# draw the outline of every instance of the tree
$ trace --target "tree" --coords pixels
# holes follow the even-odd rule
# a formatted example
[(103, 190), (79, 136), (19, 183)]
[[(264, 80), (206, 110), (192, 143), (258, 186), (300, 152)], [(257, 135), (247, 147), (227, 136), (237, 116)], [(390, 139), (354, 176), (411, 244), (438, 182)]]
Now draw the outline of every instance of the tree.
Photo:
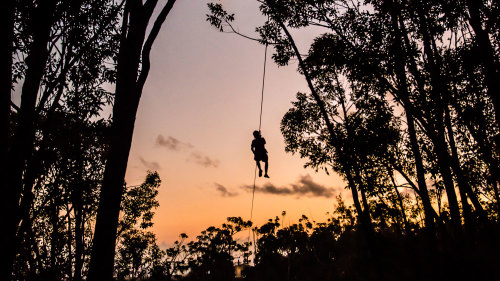
[(8, 9), (14, 16), (13, 37), (15, 58), (10, 67), (13, 75), (9, 89), (16, 83), (22, 83), (21, 103), (18, 107), (9, 97), (9, 105), (13, 110), (9, 109), (8, 156), (8, 172), (6, 192), (1, 205), (14, 215), (8, 217), (4, 234), (13, 242), (1, 244), (7, 249), (1, 251), (5, 256), (5, 265), (12, 266), (16, 250), (21, 240), (23, 230), (30, 228), (30, 221), (26, 221), (34, 202), (33, 189), (47, 174), (53, 164), (47, 156), (62, 143), (50, 143), (54, 139), (50, 135), (56, 130), (53, 123), (62, 115), (67, 114), (83, 119), (84, 121), (75, 120), (75, 124), (85, 123), (90, 118), (98, 116), (104, 105), (110, 101), (110, 95), (100, 87), (109, 81), (110, 70), (103, 63), (113, 56), (113, 24), (119, 15), (120, 7), (110, 0), (83, 0), (63, 3), (59, 1), (17, 1), (14, 9)]
[(240, 217), (228, 217), (226, 222), (220, 228), (212, 226), (203, 231), (197, 238), (197, 240), (188, 243), (186, 249), (188, 255), (186, 260), (187, 264), (185, 270), (189, 273), (181, 280), (234, 280), (235, 272), (233, 261), (236, 257), (246, 260), (250, 254), (249, 251), (249, 243), (245, 242), (241, 243), (234, 238), (234, 235), (251, 227), (252, 221), (245, 221)]
[[(17, 227), (20, 219), (19, 208), (18, 201), (19, 203), (22, 187), (22, 175), (25, 165), (25, 161), (31, 156), (34, 133), (34, 117), (35, 103), (45, 64), (48, 57), (47, 45), (49, 38), (50, 28), (53, 22), (54, 13), (57, 2), (56, 0), (44, 1), (34, 8), (31, 21), (28, 25), (32, 41), (29, 47), (29, 56), (26, 63), (26, 73), (23, 85), (21, 99), (21, 104), (19, 108), (18, 117), (19, 122), (15, 130), (14, 139), (8, 154), (9, 167), (7, 171), (7, 184), (5, 200), (2, 204), (8, 210), (14, 214), (6, 219), (5, 241), (15, 241)], [(4, 276), (8, 276), (7, 280), (11, 279), (10, 274), (12, 263), (15, 256), (15, 244), (7, 242), (1, 245), (6, 248), (1, 252), (5, 259), (8, 267), (5, 272)], [(6, 11), (14, 13), (11, 8)], [(7, 15), (7, 19), (12, 16)], [(5, 28), (9, 29), (9, 24)], [(8, 86), (10, 92), (11, 85)]]
[[(371, 224), (368, 214), (370, 197), (386, 195), (384, 189), (372, 192), (373, 188), (361, 185), (364, 179), (360, 171), (365, 171), (364, 164), (371, 163), (358, 155), (363, 149), (363, 141), (371, 143), (370, 135), (361, 135), (360, 147), (352, 147), (355, 142), (356, 122), (345, 117), (345, 131), (340, 135), (347, 136), (348, 142), (335, 143), (335, 107), (344, 108), (341, 103), (332, 104), (332, 89), (338, 88), (355, 97), (366, 95), (369, 108), (377, 98), (403, 112), (406, 121), (395, 125), (394, 129), (409, 138), (399, 145), (391, 144), (390, 136), (385, 142), (386, 152), (377, 155), (375, 169), (381, 171), (373, 177), (387, 186), (391, 181), (392, 169), (401, 175), (417, 194), (425, 212), (425, 220), (430, 233), (434, 233), (434, 223), (442, 221), (434, 209), (432, 195), (444, 188), (447, 198), (447, 215), (456, 235), (461, 231), (463, 218), (466, 226), (473, 226), (476, 215), (486, 221), (485, 200), (479, 190), (490, 193), (493, 201), (486, 200), (497, 205), (498, 191), (496, 180), (497, 155), (480, 153), (473, 161), (467, 156), (482, 151), (494, 151), (492, 141), (498, 133), (493, 110), (494, 100), (487, 97), (488, 85), (476, 82), (487, 78), (481, 62), (472, 60), (469, 54), (479, 39), (468, 32), (467, 4), (452, 7), (445, 1), (351, 1), (261, 1), (260, 11), (269, 18), (265, 24), (257, 28), (261, 42), (275, 47), (274, 61), (279, 65), (285, 65), (297, 58), (300, 73), (304, 75), (309, 88), (311, 105), (303, 106), (318, 113), (308, 113), (310, 131), (295, 135), (290, 132), (301, 130), (296, 124), (302, 117), (296, 116), (284, 121), (284, 135), (290, 145), (289, 151), (300, 151), (301, 145), (292, 138), (313, 139), (319, 135), (318, 140), (325, 142), (320, 145), (302, 141), (304, 152), (301, 156), (309, 158), (312, 163), (319, 161), (347, 162), (339, 171), (344, 174), (353, 194), (354, 204), (365, 225)], [(315, 38), (308, 55), (303, 55), (298, 49), (289, 30), (314, 27), (327, 31)], [(235, 17), (217, 4), (210, 4), (211, 13), (207, 19), (221, 31), (236, 31), (232, 25)], [(488, 18), (496, 12), (496, 5), (481, 3), (481, 19), (490, 33), (495, 21)], [(477, 121), (472, 121), (468, 112), (472, 99), (476, 106)], [(343, 157), (338, 161), (329, 154), (344, 151)], [(429, 178), (433, 179), (435, 190), (426, 185)], [(479, 183), (476, 178), (483, 178), (488, 184)], [(349, 110), (344, 110), (344, 116), (349, 116)], [(400, 116), (390, 113), (397, 121)], [(406, 154), (402, 157), (395, 157), (401, 152)], [(362, 199), (356, 199), (359, 191)], [(307, 99), (299, 98), (301, 104)]]
[[(0, 7), (1, 12), (0, 17), (0, 37), (2, 38), (0, 58), (0, 63), (1, 67), (0, 74), (0, 87), (1, 99), (0, 103), (1, 111), (1, 127), (2, 143), (6, 144), (1, 151), (0, 157), (3, 159), (8, 159), (10, 127), (11, 96), (12, 86), (12, 74), (14, 42), (14, 28), (15, 0), (3, 1)], [(13, 257), (13, 249), (9, 248), (9, 242), (14, 237), (13, 226), (13, 222), (7, 222), (7, 231), (3, 231), (0, 236), (1, 250), (0, 260), (11, 261)], [(4, 280), (9, 280), (11, 270), (12, 262), (3, 262), (0, 268), (0, 278)], [(12, 191), (10, 186), (4, 184), (4, 189), (7, 192), (6, 197), (12, 199), (16, 196)], [(2, 204), (8, 202), (0, 202), (1, 207), (0, 212), (5, 215), (12, 204)], [(8, 175), (7, 169), (2, 169), (1, 175), (4, 180)]]
[(121, 209), (123, 213), (119, 223), (118, 239), (118, 250), (116, 254), (116, 276), (121, 280), (130, 279), (134, 280), (144, 278), (153, 270), (154, 264), (159, 262), (163, 258), (163, 254), (156, 244), (156, 238), (154, 234), (146, 230), (153, 225), (152, 220), (154, 214), (154, 210), (159, 206), (159, 202), (157, 201), (158, 189), (161, 183), (158, 173), (149, 171), (143, 184), (128, 188), (124, 193)]
[(125, 174), (132, 138), (136, 114), (143, 88), (150, 70), (150, 51), (162, 25), (174, 4), (176, 0), (169, 0), (165, 5), (156, 19), (146, 40), (146, 31), (150, 19), (157, 4), (157, 0), (149, 0), (144, 3), (138, 0), (126, 0), (122, 22), (119, 51), (117, 62), (117, 72), (115, 96), (115, 102), (113, 106), (113, 116), (109, 151), (101, 191), (93, 242), (93, 247), (88, 279), (89, 281), (98, 280), (112, 280), (113, 274), (114, 255), (119, 213)]

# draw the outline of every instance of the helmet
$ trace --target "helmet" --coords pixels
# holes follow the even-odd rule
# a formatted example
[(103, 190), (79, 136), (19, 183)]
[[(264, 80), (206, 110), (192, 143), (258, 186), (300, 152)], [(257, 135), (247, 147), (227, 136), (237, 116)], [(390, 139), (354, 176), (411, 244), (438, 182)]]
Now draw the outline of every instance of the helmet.
[(253, 133), (253, 135), (256, 139), (259, 135), (260, 137), (260, 131), (255, 130)]

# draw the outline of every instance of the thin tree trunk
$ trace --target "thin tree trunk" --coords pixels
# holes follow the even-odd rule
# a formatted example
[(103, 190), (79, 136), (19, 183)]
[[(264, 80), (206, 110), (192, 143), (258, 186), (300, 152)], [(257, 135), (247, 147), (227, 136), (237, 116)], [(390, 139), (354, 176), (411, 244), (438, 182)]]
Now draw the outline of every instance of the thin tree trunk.
[(415, 127), (413, 116), (411, 113), (407, 112), (406, 116), (407, 118), (407, 123), (410, 140), (410, 145), (414, 156), (416, 173), (417, 175), (417, 182), (419, 189), (421, 199), (424, 207), (426, 227), (428, 227), (431, 232), (435, 232), (435, 224), (432, 213), (435, 213), (431, 203), (425, 178), (425, 173), (422, 156), (419, 147)]
[(485, 212), (472, 188), (465, 177), (463, 170), (461, 168), (460, 161), (458, 157), (458, 152), (455, 141), (453, 133), (453, 128), (451, 122), (451, 117), (448, 108), (445, 108), (445, 121), (448, 133), (448, 138), (450, 146), (451, 152), (451, 166), (457, 179), (460, 191), (462, 204), (462, 208), (464, 209), (464, 217), (465, 215), (465, 211), (468, 211), (470, 217), (470, 207), (467, 201), (467, 196), (471, 200), (477, 213), (479, 214), (482, 219), (486, 219), (486, 215)]
[[(52, 277), (56, 278), (56, 274), (59, 270), (57, 262), (57, 256), (59, 252), (60, 235), (59, 230), (59, 200), (60, 196), (57, 191), (52, 196), (53, 200), (52, 201), (52, 206), (50, 206), (50, 220), (52, 231), (50, 237), (50, 272), (53, 274)], [(57, 186), (53, 187), (57, 189)]]
[(84, 240), (83, 217), (82, 198), (83, 195), (82, 190), (81, 183), (76, 186), (73, 203), (75, 226), (75, 233), (74, 237), (75, 243), (75, 262), (73, 278), (74, 281), (82, 281), (83, 258), (84, 246), (83, 242)]
[[(391, 181), (393, 185), (394, 191), (397, 197), (397, 201), (401, 210), (401, 214), (403, 219), (403, 222), (405, 227), (405, 231), (408, 233), (411, 231), (408, 222), (404, 205), (403, 199), (398, 189), (398, 187), (394, 178), (394, 174), (389, 167), (387, 167), (387, 171), (390, 177)], [(425, 206), (424, 208), (424, 213), (425, 211)], [(427, 213), (425, 216), (427, 217)]]
[(360, 218), (363, 217), (363, 212), (364, 214), (359, 198), (358, 191), (351, 174), (349, 173), (351, 172), (344, 172), (348, 181), (348, 185), (351, 190), (352, 193), (353, 201), (356, 211), (360, 217)]
[[(71, 211), (70, 211), (66, 214), (67, 218), (67, 231), (66, 229), (67, 234), (66, 243), (68, 250), (67, 249), (68, 252), (65, 260), (66, 264), (65, 263), (66, 269), (66, 273), (68, 277), (68, 279), (71, 279), (73, 275), (73, 245), (73, 233), (72, 226)], [(66, 205), (67, 209), (68, 210), (70, 210), (70, 206)]]

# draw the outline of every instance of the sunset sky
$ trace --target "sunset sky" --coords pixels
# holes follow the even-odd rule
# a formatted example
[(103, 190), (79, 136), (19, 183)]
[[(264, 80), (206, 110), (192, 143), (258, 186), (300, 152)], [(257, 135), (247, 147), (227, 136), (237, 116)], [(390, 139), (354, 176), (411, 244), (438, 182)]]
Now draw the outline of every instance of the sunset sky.
[[(161, 245), (171, 245), (182, 231), (193, 238), (202, 230), (211, 225), (220, 225), (229, 216), (241, 216), (245, 219), (250, 219), (251, 195), (255, 164), (250, 147), (252, 131), (258, 129), (264, 46), (233, 34), (220, 33), (206, 22), (207, 1), (193, 0), (178, 0), (166, 21), (152, 51), (152, 66), (138, 112), (126, 179), (129, 186), (142, 183), (148, 169), (158, 171), (162, 180), (159, 196), (160, 206), (156, 211), (154, 231)], [(287, 211), (286, 223), (294, 223), (302, 213), (319, 221), (325, 220), (325, 213), (332, 210), (336, 196), (344, 190), (344, 184), (340, 177), (302, 168), (305, 161), (298, 156), (285, 153), (285, 146), (280, 131), (280, 121), (294, 99), (297, 91), (307, 91), (305, 80), (296, 72), (297, 64), (279, 68), (269, 58), (267, 68), (262, 130), (269, 153), (269, 179), (257, 178), (257, 186), (267, 192), (256, 192), (253, 219), (259, 225), (269, 218)], [(262, 24), (265, 19), (259, 12), (257, 2), (245, 0), (227, 0), (221, 1), (227, 9), (236, 13), (236, 25), (242, 33), (253, 35), (255, 27)], [(294, 33), (303, 54), (318, 30), (308, 32)]]

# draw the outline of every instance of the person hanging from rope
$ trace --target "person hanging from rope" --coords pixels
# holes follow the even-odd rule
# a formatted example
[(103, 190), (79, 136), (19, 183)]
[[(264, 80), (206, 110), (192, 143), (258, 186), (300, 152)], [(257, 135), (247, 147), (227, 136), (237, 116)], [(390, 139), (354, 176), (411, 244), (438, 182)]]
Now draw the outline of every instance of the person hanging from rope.
[(259, 161), (263, 161), (265, 164), (265, 172), (264, 177), (269, 178), (268, 173), (268, 158), (267, 151), (265, 148), (266, 141), (265, 140), (261, 135), (260, 131), (254, 131), (253, 134), (254, 138), (252, 141), (251, 145), (251, 149), (254, 154), (254, 159), (259, 170), (259, 177), (263, 176), (262, 175), (262, 169)]

